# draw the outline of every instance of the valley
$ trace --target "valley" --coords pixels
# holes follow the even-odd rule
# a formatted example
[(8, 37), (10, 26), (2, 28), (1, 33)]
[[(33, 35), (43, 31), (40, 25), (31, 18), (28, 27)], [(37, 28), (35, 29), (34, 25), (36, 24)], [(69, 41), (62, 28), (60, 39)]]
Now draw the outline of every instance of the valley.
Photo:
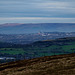
[(75, 37), (75, 32), (38, 32), (36, 33), (31, 33), (25, 34), (27, 33), (23, 34), (0, 34), (0, 41), (9, 43), (20, 44), (29, 44), (37, 41), (50, 40), (57, 39), (58, 38), (71, 37)]
[[(52, 40), (50, 40), (38, 41), (31, 44), (23, 44), (23, 45), (21, 44), (17, 44), (3, 43), (3, 46), (1, 42), (0, 45), (1, 43), (0, 48), (0, 57), (12, 57), (16, 59), (12, 61), (20, 60), (29, 59), (40, 57), (46, 56), (59, 55), (66, 54), (75, 53), (75, 37), (66, 37), (68, 38), (63, 38)], [(6, 61), (7, 63), (7, 60)], [(10, 60), (9, 61), (10, 63)]]

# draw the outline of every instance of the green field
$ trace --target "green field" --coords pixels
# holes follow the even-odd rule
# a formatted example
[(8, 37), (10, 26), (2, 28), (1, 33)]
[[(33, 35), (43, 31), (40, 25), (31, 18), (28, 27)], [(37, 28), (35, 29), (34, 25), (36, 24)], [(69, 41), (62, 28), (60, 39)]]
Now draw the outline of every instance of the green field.
[(16, 55), (14, 54), (24, 54), (25, 51), (21, 48), (1, 48), (0, 51), (0, 53), (4, 53)]
[(20, 48), (0, 48), (0, 53), (12, 54), (13, 55), (18, 54), (22, 54), (22, 55), (26, 53), (28, 54), (32, 54), (30, 55), (34, 56), (32, 55), (37, 56), (45, 56), (56, 55), (68, 53), (74, 53), (75, 51), (75, 42), (72, 42), (71, 45), (60, 45), (62, 46), (56, 45), (52, 45), (47, 47), (41, 48), (43, 47), (34, 47)]

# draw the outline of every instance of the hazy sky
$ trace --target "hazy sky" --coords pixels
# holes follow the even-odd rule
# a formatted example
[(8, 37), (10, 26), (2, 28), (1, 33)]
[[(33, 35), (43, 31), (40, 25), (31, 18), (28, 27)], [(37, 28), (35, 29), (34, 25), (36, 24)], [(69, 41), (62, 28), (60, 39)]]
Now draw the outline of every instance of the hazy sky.
[(0, 23), (75, 23), (75, 0), (0, 0)]

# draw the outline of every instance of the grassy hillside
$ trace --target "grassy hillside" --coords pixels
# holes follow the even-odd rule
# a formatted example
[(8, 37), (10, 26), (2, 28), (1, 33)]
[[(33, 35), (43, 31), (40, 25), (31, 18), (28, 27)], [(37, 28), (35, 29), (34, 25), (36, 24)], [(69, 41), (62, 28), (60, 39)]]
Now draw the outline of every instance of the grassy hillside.
[(8, 63), (2, 64), (0, 66), (0, 75), (75, 75), (75, 54), (66, 54), (68, 55), (63, 55), (49, 56), (42, 57), (29, 60), (25, 60)]

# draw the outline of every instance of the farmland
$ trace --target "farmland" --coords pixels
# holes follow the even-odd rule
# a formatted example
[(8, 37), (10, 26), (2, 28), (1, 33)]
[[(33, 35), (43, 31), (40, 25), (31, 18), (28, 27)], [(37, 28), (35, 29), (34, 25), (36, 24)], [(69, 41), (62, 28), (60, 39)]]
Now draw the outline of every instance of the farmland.
[(40, 57), (45, 56), (57, 55), (62, 54), (66, 54), (75, 53), (75, 38), (61, 38), (63, 39), (52, 40), (48, 41), (50, 40), (40, 41), (38, 41), (28, 45), (24, 45), (19, 47), (18, 44), (15, 48), (15, 46), (9, 47), (11, 46), (0, 48), (0, 54), (4, 54), (3, 55), (5, 54), (11, 56), (9, 55), (13, 56), (17, 55), (18, 56), (19, 55), (25, 58), (25, 57), (29, 59), (32, 58)]

